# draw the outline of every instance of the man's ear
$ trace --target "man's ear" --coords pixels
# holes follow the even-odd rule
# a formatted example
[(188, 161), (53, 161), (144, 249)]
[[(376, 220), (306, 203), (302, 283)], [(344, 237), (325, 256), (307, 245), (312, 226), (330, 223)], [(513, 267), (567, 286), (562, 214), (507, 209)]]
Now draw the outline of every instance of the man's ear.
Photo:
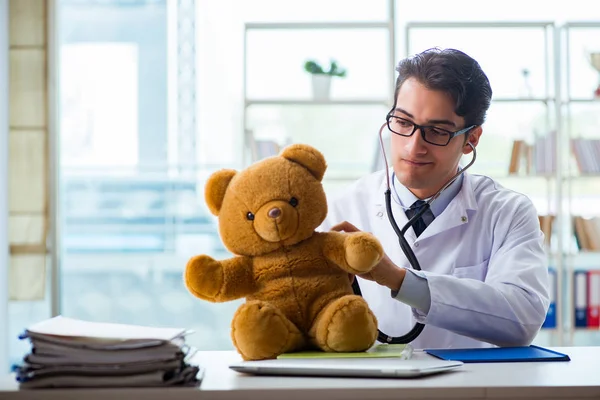
[(320, 181), (322, 180), (327, 167), (327, 165), (324, 156), (314, 147), (304, 144), (293, 144), (283, 149), (280, 155), (289, 160), (297, 163), (308, 169), (313, 176)]
[(205, 186), (205, 201), (209, 209), (213, 215), (218, 216), (228, 187), (232, 179), (236, 175), (237, 171), (230, 169), (223, 169), (212, 174), (208, 179)]
[(469, 144), (470, 142), (475, 148), (478, 144), (480, 137), (482, 133), (482, 128), (481, 126), (477, 126), (471, 130), (468, 134), (468, 138), (466, 142), (464, 143), (463, 152), (464, 155), (471, 153), (473, 150)]

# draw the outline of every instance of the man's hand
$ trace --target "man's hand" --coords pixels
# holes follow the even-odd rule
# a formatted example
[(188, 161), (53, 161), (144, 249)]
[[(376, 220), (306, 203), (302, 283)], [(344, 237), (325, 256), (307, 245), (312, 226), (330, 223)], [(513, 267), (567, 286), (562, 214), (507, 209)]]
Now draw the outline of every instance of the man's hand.
[[(380, 285), (385, 286), (396, 291), (400, 289), (406, 273), (406, 269), (397, 267), (389, 258), (385, 253), (382, 259), (369, 273), (357, 275), (361, 278), (374, 281)], [(332, 231), (355, 232), (361, 232), (358, 228), (346, 221), (336, 225), (331, 228)], [(350, 282), (353, 282), (354, 277), (351, 273), (349, 276)]]

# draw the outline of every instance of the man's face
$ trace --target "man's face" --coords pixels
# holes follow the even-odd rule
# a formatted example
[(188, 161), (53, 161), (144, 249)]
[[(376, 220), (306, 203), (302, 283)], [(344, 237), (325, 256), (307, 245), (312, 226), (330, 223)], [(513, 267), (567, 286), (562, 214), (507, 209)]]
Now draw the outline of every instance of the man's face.
[[(465, 142), (463, 134), (453, 138), (447, 146), (438, 146), (428, 143), (423, 139), (419, 129), (412, 136), (406, 137), (391, 133), (391, 153), (394, 170), (400, 182), (418, 197), (422, 199), (429, 197), (437, 192), (456, 173), (461, 156), (473, 150)], [(420, 125), (431, 125), (452, 132), (457, 131), (464, 128), (464, 119), (454, 113), (454, 103), (450, 96), (442, 92), (429, 90), (414, 78), (409, 78), (404, 82), (399, 90), (393, 115)], [(471, 142), (476, 145), (482, 129), (477, 127), (467, 133)]]

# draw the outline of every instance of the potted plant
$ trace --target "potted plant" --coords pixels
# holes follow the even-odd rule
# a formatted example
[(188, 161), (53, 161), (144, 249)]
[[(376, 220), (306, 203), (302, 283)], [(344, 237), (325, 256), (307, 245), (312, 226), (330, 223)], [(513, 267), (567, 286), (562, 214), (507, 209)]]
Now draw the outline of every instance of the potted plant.
[(331, 79), (334, 77), (346, 77), (346, 69), (340, 68), (335, 60), (331, 60), (328, 70), (325, 70), (316, 60), (307, 60), (304, 66), (305, 71), (311, 74), (313, 95), (316, 100), (329, 100), (331, 84)]

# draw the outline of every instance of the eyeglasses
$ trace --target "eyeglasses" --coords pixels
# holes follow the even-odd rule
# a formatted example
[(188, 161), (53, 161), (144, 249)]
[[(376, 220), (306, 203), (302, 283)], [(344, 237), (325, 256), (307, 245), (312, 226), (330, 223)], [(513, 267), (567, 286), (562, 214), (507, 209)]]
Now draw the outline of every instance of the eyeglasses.
[(406, 119), (388, 114), (386, 118), (388, 127), (390, 131), (401, 136), (408, 137), (412, 136), (418, 128), (420, 130), (423, 140), (431, 144), (438, 146), (447, 146), (452, 138), (466, 133), (475, 127), (475, 124), (461, 130), (454, 132), (449, 131), (433, 126), (427, 126), (415, 124), (415, 123)]

